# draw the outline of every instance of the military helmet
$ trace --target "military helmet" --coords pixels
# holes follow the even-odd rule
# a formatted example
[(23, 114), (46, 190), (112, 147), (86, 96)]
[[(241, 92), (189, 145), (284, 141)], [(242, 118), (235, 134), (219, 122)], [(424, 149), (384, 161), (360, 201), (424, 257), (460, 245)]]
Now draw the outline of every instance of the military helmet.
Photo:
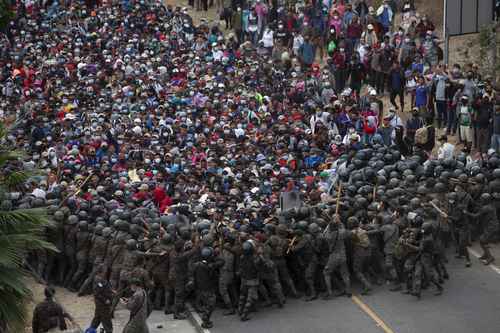
[(63, 221), (65, 216), (65, 214), (60, 210), (59, 210), (54, 213), (54, 219), (57, 221)]
[(479, 173), (474, 176), (474, 180), (478, 183), (484, 183), (484, 182), (486, 178), (484, 174), (480, 173)]
[(359, 221), (357, 217), (353, 216), (352, 216), (347, 219), (348, 228), (349, 227), (350, 229), (354, 229), (358, 227), (359, 225)]
[(446, 186), (445, 184), (441, 182), (437, 182), (434, 187), (435, 192), (439, 193), (443, 193), (446, 192)]
[(79, 229), (83, 230), (87, 230), (89, 226), (87, 221), (80, 221), (78, 224)]
[(102, 236), (105, 237), (109, 237), (112, 233), (112, 229), (109, 227), (105, 227), (102, 231)]
[(314, 235), (318, 233), (319, 233), (320, 229), (319, 225), (316, 223), (311, 223), (308, 227), (308, 231), (309, 233)]
[(70, 215), (67, 220), (67, 224), (72, 225), (73, 225), (77, 224), (79, 220), (78, 216), (74, 215)]
[(211, 247), (203, 247), (201, 251), (201, 257), (206, 260), (212, 257), (214, 251), (213, 250)]
[(173, 240), (173, 238), (171, 234), (167, 233), (165, 233), (162, 238), (161, 240), (162, 244), (167, 245), (172, 244)]
[(127, 240), (125, 244), (126, 244), (126, 245), (129, 250), (133, 250), (137, 248), (137, 241), (134, 239), (131, 239)]
[(94, 229), (95, 234), (99, 235), (103, 235), (102, 234), (104, 227), (101, 225), (96, 225)]
[(492, 200), (492, 196), (488, 193), (483, 193), (482, 195), (481, 193), (480, 200), (483, 202), (490, 202)]
[(495, 168), (497, 169), (494, 169), (492, 173), (492, 177), (496, 179), (500, 179), (500, 168)]
[(88, 219), (88, 213), (84, 210), (82, 210), (78, 212), (78, 215), (79, 219), (84, 220)]
[(242, 244), (242, 248), (243, 252), (244, 253), (248, 255), (253, 253), (254, 247), (252, 242), (248, 240)]

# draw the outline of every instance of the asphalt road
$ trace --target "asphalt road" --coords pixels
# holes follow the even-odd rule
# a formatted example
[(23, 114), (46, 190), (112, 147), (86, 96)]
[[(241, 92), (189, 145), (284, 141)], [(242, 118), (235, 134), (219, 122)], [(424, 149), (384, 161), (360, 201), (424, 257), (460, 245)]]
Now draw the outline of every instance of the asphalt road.
[(380, 332), (393, 333), (500, 333), (500, 274), (491, 268), (483, 265), (474, 257), (472, 267), (466, 269), (462, 261), (451, 258), (448, 267), (451, 277), (444, 285), (445, 291), (442, 296), (433, 296), (433, 287), (423, 291), (421, 300), (396, 292), (390, 292), (386, 286), (376, 287), (371, 296), (357, 296), (361, 303), (346, 297), (342, 297), (327, 301), (319, 300), (307, 303), (302, 300), (289, 300), (283, 309), (271, 308), (264, 308), (253, 314), (249, 322), (240, 322), (238, 316), (224, 317), (219, 310), (213, 316), (215, 326), (209, 332), (224, 333), (268, 333), (375, 333)]

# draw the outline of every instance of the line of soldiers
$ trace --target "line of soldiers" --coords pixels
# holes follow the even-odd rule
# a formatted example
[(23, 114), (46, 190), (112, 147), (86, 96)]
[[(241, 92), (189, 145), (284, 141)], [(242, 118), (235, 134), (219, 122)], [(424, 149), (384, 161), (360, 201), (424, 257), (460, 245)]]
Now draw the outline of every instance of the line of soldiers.
[[(59, 207), (55, 205), (65, 196), (48, 197), (49, 211), (56, 223), (47, 230), (47, 237), (60, 249), (60, 253), (35, 253), (32, 260), (43, 279), (62, 285), (83, 295), (93, 293), (96, 300), (96, 314), (91, 326), (97, 328), (101, 322), (105, 332), (112, 332), (111, 316), (120, 298), (130, 294), (130, 280), (139, 281), (149, 295), (150, 308), (163, 309), (166, 314), (173, 313), (176, 319), (185, 319), (185, 299), (190, 296), (201, 313), (204, 327), (212, 327), (211, 316), (219, 297), (226, 309), (225, 315), (239, 314), (242, 321), (249, 320), (251, 312), (257, 310), (257, 305), (283, 307), (287, 296), (301, 297), (304, 292), (306, 301), (315, 300), (322, 291), (324, 299), (352, 294), (352, 280), (356, 278), (362, 285), (362, 294), (370, 294), (374, 284), (391, 283), (390, 289), (421, 297), (422, 289), (433, 284), (436, 294), (442, 294), (444, 280), (448, 279), (445, 248), (454, 243), (457, 258), (464, 258), (467, 268), (471, 263), (467, 248), (472, 238), (478, 238), (484, 252), (481, 258), (486, 265), (493, 261), (488, 244), (498, 237), (498, 207), (500, 195), (500, 169), (476, 168), (468, 171), (456, 162), (431, 162), (432, 177), (427, 176), (429, 163), (422, 174), (419, 165), (407, 161), (405, 165), (388, 164), (376, 172), (366, 166), (351, 169), (348, 175), (341, 174), (338, 181), (342, 184), (333, 195), (338, 201), (309, 205), (272, 215), (260, 230), (249, 224), (242, 224), (237, 229), (232, 225), (224, 225), (221, 215), (191, 214), (189, 206), (180, 206), (168, 215), (161, 215), (153, 208), (121, 206), (108, 210), (103, 197), (90, 202), (72, 196)], [(23, 199), (23, 204), (40, 205), (35, 199)]]

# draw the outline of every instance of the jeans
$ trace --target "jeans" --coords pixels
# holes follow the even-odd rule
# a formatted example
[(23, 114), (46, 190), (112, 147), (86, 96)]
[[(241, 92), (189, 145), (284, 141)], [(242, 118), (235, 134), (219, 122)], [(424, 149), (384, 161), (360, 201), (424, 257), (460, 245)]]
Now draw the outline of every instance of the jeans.
[(448, 112), (447, 123), (447, 133), (450, 134), (455, 134), (457, 130), (457, 125), (458, 125), (456, 117), (454, 110), (450, 110), (450, 112)]
[(497, 152), (495, 153), (500, 153), (500, 134), (493, 134), (491, 138), (491, 149), (493, 149)]
[(447, 105), (446, 101), (436, 101), (437, 119), (437, 124), (438, 128), (443, 128), (441, 127), (445, 125), (447, 118)]

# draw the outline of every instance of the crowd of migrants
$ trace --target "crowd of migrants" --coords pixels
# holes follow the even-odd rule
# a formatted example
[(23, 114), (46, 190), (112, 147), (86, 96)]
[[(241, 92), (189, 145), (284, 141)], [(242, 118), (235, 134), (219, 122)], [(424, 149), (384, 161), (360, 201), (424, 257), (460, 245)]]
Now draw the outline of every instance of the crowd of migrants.
[[(498, 238), (498, 206), (500, 195), (500, 113), (489, 77), (482, 78), (476, 65), (446, 67), (440, 64), (440, 50), (432, 22), (416, 13), (411, 0), (395, 4), (387, 1), (375, 10), (362, 1), (273, 6), (258, 0), (253, 4), (216, 2), (229, 29), (226, 33), (204, 21), (196, 27), (186, 9), (165, 6), (157, 1), (128, 1), (100, 4), (27, 1), (18, 5), (16, 18), (7, 28), (0, 47), (1, 117), (12, 124), (6, 143), (31, 153), (18, 167), (46, 171), (46, 175), (34, 177), (25, 192), (12, 192), (1, 209), (47, 206), (54, 224), (46, 229), (46, 236), (60, 251), (34, 253), (28, 261), (42, 280), (85, 294), (94, 293), (96, 308), (91, 328), (112, 332), (111, 313), (122, 299), (133, 314), (124, 332), (147, 332), (146, 317), (153, 307), (185, 319), (185, 301), (188, 296), (201, 313), (204, 327), (212, 327), (210, 316), (218, 299), (228, 315), (238, 314), (243, 321), (260, 306), (284, 306), (287, 296), (311, 300), (351, 294), (353, 280), (361, 283), (363, 295), (371, 293), (373, 285), (390, 281), (390, 288), (420, 298), (422, 290), (432, 286), (439, 295), (447, 276), (445, 249), (451, 247), (470, 267), (469, 238), (480, 239), (485, 265), (494, 261), (487, 244)], [(47, 288), (47, 300), (35, 311), (33, 332), (46, 332), (62, 315)], [(380, 96), (389, 91), (392, 107), (383, 106)], [(396, 11), (402, 11), (401, 27), (392, 27)], [(464, 151), (446, 141), (457, 134)]]

